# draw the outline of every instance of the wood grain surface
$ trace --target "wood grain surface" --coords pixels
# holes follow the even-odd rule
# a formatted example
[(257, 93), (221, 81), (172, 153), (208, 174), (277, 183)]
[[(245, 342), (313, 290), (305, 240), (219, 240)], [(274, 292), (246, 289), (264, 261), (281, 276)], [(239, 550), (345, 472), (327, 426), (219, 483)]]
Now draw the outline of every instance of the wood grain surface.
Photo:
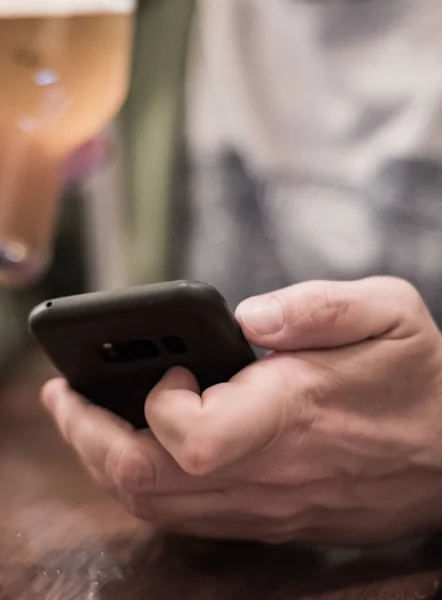
[(314, 598), (332, 600), (405, 600), (434, 599), (440, 597), (439, 582), (442, 578), (442, 551), (434, 544), (400, 545), (393, 555), (372, 553), (364, 556), (350, 554), (346, 561), (337, 560), (338, 555), (303, 549), (292, 545), (281, 547), (172, 538), (155, 535), (152, 528), (131, 518), (117, 502), (110, 498), (91, 483), (68, 448), (61, 443), (52, 425), (38, 406), (38, 388), (52, 373), (43, 358), (33, 356), (15, 369), (0, 390), (0, 600), (305, 600)]

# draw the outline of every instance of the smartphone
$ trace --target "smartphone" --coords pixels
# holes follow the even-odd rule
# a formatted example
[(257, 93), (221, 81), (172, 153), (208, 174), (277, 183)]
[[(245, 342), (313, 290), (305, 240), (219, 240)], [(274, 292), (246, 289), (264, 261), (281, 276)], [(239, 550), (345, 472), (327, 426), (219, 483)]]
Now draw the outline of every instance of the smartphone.
[(179, 281), (149, 285), (120, 291), (92, 293), (47, 301), (35, 308), (29, 318), (30, 330), (51, 360), (73, 389), (92, 402), (113, 412), (140, 430), (147, 427), (144, 411), (145, 400), (149, 392), (169, 369), (175, 366), (185, 367), (194, 374), (202, 391), (216, 384), (225, 382), (256, 359), (253, 350), (245, 339), (237, 322), (220, 293), (210, 286), (199, 282)]

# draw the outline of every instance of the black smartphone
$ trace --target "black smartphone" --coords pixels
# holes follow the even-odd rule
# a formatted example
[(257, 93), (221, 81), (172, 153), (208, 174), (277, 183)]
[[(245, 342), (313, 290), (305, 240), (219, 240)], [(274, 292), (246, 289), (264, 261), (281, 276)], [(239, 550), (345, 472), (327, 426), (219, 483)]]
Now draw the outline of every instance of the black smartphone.
[(92, 402), (113, 412), (129, 422), (138, 429), (145, 428), (144, 404), (147, 395), (169, 369), (175, 366), (187, 367), (195, 376), (202, 390), (226, 381), (255, 360), (253, 351), (245, 339), (237, 322), (220, 293), (211, 286), (197, 282), (179, 281), (149, 285), (120, 291), (92, 293), (48, 301), (33, 309), (29, 319), (30, 330), (56, 367), (74, 389)]

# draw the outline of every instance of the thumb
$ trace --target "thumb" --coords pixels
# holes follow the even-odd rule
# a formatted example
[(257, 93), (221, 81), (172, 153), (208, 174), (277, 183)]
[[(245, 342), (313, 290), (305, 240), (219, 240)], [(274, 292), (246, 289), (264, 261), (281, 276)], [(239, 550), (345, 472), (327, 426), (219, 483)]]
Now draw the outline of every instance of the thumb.
[(374, 277), (354, 282), (332, 282), (320, 281), (303, 283), (266, 295), (245, 300), (238, 308), (236, 315), (249, 342), (267, 349), (278, 351), (303, 350), (338, 347), (358, 343), (368, 339), (382, 337), (394, 339), (411, 336), (422, 327), (422, 320), (432, 321), (419, 294), (408, 282), (398, 279), (386, 277)]

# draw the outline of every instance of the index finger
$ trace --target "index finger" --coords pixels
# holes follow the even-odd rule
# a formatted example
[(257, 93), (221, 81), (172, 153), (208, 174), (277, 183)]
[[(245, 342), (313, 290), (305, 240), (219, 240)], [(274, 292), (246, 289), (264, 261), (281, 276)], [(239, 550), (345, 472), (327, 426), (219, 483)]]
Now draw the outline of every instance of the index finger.
[(194, 378), (183, 368), (172, 369), (150, 393), (146, 403), (146, 416), (156, 437), (187, 473), (197, 476), (219, 475), (222, 469), (264, 449), (277, 439), (286, 425), (289, 417), (310, 422), (311, 417), (302, 399), (295, 399), (296, 375), (299, 366), (294, 355), (275, 355), (258, 362), (236, 375), (230, 382), (210, 388), (200, 395), (196, 389)]
[(90, 404), (83, 398), (71, 390), (63, 380), (55, 380), (47, 383), (42, 392), (42, 402), (53, 418), (64, 439), (72, 446), (85, 466), (100, 483), (111, 488), (122, 488), (125, 492), (135, 494), (139, 493), (162, 494), (186, 490), (201, 489), (201, 483), (187, 475), (159, 443), (148, 432), (135, 432), (129, 424), (103, 408)]

